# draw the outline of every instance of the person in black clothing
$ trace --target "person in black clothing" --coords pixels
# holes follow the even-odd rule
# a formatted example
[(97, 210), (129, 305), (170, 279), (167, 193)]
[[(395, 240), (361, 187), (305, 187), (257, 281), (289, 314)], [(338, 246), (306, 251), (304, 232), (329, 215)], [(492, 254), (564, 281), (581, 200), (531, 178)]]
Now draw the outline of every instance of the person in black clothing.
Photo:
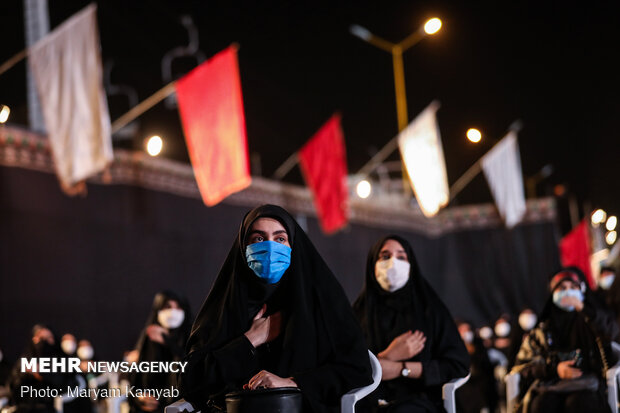
[(598, 284), (598, 288), (595, 292), (598, 300), (611, 311), (615, 317), (617, 323), (620, 327), (620, 280), (616, 276), (616, 270), (612, 267), (602, 267)]
[(367, 350), (361, 331), (342, 288), (305, 233), (288, 212), (277, 206), (265, 205), (251, 210), (244, 218), (234, 243), (194, 323), (188, 345), (187, 369), (181, 376), (181, 394), (204, 412), (224, 409), (224, 397), (226, 393), (244, 388), (251, 390), (262, 388), (297, 387), (302, 391), (305, 412), (338, 412), (341, 396), (350, 390), (371, 384), (371, 369)]
[(389, 412), (443, 412), (441, 386), (449, 380), (467, 375), (470, 362), (469, 356), (452, 317), (444, 304), (420, 273), (413, 251), (409, 243), (399, 236), (391, 235), (379, 240), (371, 249), (368, 255), (364, 288), (353, 306), (360, 322), (371, 351), (377, 354), (383, 370), (382, 383), (365, 404), (374, 410), (379, 406)]
[(494, 368), (488, 356), (487, 348), (485, 348), (481, 338), (475, 335), (470, 323), (457, 320), (456, 324), (462, 339), (465, 344), (471, 359), (470, 370), (471, 375), (469, 380), (460, 388), (456, 392), (457, 409), (459, 412), (472, 413), (479, 413), (484, 407), (490, 412), (495, 412), (498, 404), (498, 394), (494, 377)]
[[(147, 319), (147, 323), (138, 341), (136, 348), (138, 352), (138, 362), (149, 361), (160, 361), (164, 362), (179, 361), (185, 357), (185, 346), (190, 333), (191, 319), (189, 304), (183, 298), (171, 291), (164, 291), (155, 295), (151, 311)], [(130, 376), (130, 383), (140, 389), (166, 389), (176, 385), (176, 379), (175, 374), (161, 373), (135, 373)], [(133, 412), (163, 412), (166, 405), (174, 400), (159, 400), (150, 396), (143, 396), (129, 399)]]
[(536, 325), (538, 320), (535, 312), (529, 308), (524, 308), (519, 315), (518, 320), (511, 332), (510, 347), (507, 358), (508, 362), (507, 370), (510, 371), (514, 365), (518, 353), (521, 347), (522, 342), (529, 333)]
[(551, 294), (539, 318), (539, 323), (526, 337), (517, 356), (516, 365), (512, 370), (521, 374), (522, 390), (528, 389), (520, 403), (521, 411), (534, 413), (575, 412), (609, 412), (609, 407), (606, 401), (606, 370), (614, 364), (616, 360), (611, 350), (611, 341), (618, 333), (618, 328), (611, 314), (597, 303), (587, 285), (582, 272), (572, 266), (562, 270), (554, 275), (550, 283)]
[(32, 336), (25, 350), (20, 357), (14, 367), (9, 380), (12, 398), (12, 402), (17, 406), (16, 413), (51, 413), (56, 412), (53, 405), (54, 401), (52, 397), (30, 397), (26, 393), (23, 397), (21, 390), (22, 386), (31, 387), (35, 390), (54, 389), (61, 391), (66, 388), (67, 382), (67, 375), (60, 373), (40, 373), (31, 371), (21, 372), (20, 358), (60, 357), (64, 356), (56, 342), (54, 335), (48, 327), (37, 323), (32, 329)]

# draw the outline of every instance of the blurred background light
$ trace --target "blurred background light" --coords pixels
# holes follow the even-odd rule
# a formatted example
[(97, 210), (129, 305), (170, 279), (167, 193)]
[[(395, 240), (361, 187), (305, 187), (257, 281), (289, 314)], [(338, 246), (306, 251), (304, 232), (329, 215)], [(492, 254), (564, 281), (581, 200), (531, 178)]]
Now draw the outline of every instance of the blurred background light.
[(154, 135), (148, 139), (147, 146), (147, 151), (150, 156), (156, 156), (160, 154), (163, 147), (163, 141), (161, 137), (160, 136)]
[(438, 18), (431, 18), (426, 22), (424, 26), (424, 30), (427, 34), (431, 35), (436, 33), (441, 29), (442, 23), (440, 19)]
[(475, 128), (471, 128), (467, 131), (466, 135), (469, 140), (474, 143), (476, 143), (480, 142), (482, 136), (480, 131)]
[(606, 215), (605, 211), (601, 209), (598, 209), (592, 214), (591, 219), (592, 224), (596, 226), (600, 224), (606, 220)]
[(356, 192), (359, 197), (363, 199), (365, 199), (369, 197), (372, 191), (372, 187), (370, 183), (366, 180), (362, 180), (357, 184), (356, 188)]

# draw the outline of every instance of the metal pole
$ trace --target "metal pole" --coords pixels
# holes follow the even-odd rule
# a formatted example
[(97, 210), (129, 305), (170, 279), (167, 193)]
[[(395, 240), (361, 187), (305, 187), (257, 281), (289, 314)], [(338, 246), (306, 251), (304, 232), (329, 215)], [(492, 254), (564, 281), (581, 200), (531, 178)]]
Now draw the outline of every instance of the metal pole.
[(273, 175), (273, 179), (280, 180), (299, 162), (298, 154), (299, 153), (295, 152), (277, 169)]
[(404, 71), (402, 52), (400, 45), (395, 45), (392, 49), (394, 79), (398, 128), (399, 132), (403, 130), (407, 126), (408, 122), (407, 104), (406, 95)]
[(1, 75), (8, 70), (25, 58), (27, 57), (28, 53), (28, 49), (24, 49), (16, 54), (6, 61), (0, 66), (0, 75)]
[(475, 178), (477, 174), (481, 172), (481, 158), (473, 164), (449, 189), (450, 196), (449, 200), (451, 201), (455, 198), (457, 194), (461, 192), (465, 187), (468, 184)]
[(112, 134), (118, 131), (142, 114), (164, 99), (168, 96), (175, 92), (175, 82), (171, 82), (131, 109), (112, 123)]

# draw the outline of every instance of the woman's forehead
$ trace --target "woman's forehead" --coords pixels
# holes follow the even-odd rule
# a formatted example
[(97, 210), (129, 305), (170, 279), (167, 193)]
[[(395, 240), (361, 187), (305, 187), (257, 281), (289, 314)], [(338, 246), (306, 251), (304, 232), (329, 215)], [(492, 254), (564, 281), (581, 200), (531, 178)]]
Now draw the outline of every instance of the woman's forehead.
[(380, 251), (386, 251), (405, 252), (404, 248), (401, 244), (401, 243), (393, 239), (389, 239), (384, 242), (382, 247), (381, 247)]
[(278, 231), (282, 231), (282, 230), (286, 231), (286, 228), (276, 219), (268, 217), (262, 217), (255, 220), (252, 224), (250, 228), (250, 232), (255, 231), (260, 231), (272, 233)]

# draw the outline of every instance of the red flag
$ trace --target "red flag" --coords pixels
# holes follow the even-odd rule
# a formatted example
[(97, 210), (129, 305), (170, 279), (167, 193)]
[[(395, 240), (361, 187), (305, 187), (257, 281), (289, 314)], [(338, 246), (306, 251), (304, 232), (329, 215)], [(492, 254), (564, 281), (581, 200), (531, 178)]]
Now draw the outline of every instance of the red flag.
[(563, 266), (575, 266), (582, 270), (586, 276), (587, 282), (593, 289), (595, 285), (591, 272), (590, 255), (590, 241), (587, 221), (583, 220), (578, 226), (561, 239), (560, 244), (561, 261)]
[(176, 83), (178, 105), (189, 154), (198, 186), (204, 202), (208, 206), (213, 206), (228, 196), (249, 186), (251, 182), (241, 87), (236, 48), (229, 47), (194, 69)]
[(334, 114), (302, 148), (299, 152), (300, 165), (307, 184), (311, 189), (314, 195), (314, 201), (323, 231), (327, 233), (335, 232), (347, 224), (347, 208), (348, 194), (346, 181), (347, 173), (346, 154), (343, 133), (340, 124), (340, 116)]

